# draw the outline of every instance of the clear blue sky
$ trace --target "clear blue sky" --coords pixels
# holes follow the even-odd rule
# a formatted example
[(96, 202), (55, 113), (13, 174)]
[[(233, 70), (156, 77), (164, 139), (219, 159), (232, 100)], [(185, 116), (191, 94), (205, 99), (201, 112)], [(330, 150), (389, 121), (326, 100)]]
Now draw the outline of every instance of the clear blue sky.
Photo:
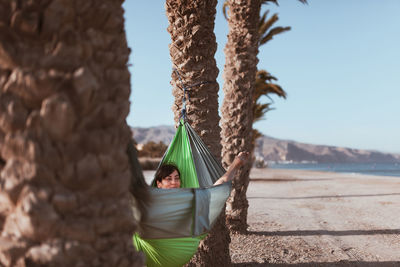
[[(400, 153), (400, 0), (331, 0), (309, 0), (309, 5), (304, 5), (294, 0), (281, 0), (279, 8), (273, 5), (263, 7), (271, 9), (270, 14), (278, 12), (280, 19), (275, 25), (292, 27), (291, 31), (277, 36), (267, 44), (261, 47), (259, 57), (259, 69), (265, 69), (278, 78), (278, 82), (288, 94), (288, 100), (275, 99), (274, 110), (268, 113), (265, 119), (254, 126), (265, 134), (273, 137), (315, 144), (329, 145)], [(132, 78), (131, 112), (127, 119), (128, 124), (134, 127), (145, 127), (161, 125), (173, 125), (173, 114), (171, 110), (173, 99), (171, 92), (170, 79), (172, 65), (169, 54), (168, 46), (170, 38), (166, 30), (168, 23), (164, 8), (164, 1), (135, 1), (129, 0), (124, 3), (128, 43), (132, 50), (130, 61)], [(222, 75), (224, 63), (224, 49), (228, 27), (221, 11), (222, 0), (218, 2), (215, 32), (217, 37), (218, 47), (216, 58), (220, 72), (218, 80), (220, 87), (220, 103), (222, 103)]]

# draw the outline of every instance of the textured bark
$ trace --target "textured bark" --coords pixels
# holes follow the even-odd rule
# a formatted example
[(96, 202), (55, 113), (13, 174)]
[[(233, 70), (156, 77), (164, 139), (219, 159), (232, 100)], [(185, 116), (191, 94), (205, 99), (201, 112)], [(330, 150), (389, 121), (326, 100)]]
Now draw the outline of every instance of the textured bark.
[[(166, 10), (169, 23), (168, 31), (171, 36), (170, 53), (173, 65), (182, 76), (184, 83), (189, 86), (195, 84), (204, 83), (189, 89), (189, 99), (187, 103), (187, 117), (189, 122), (219, 161), (221, 155), (220, 134), (218, 107), (218, 85), (216, 81), (218, 71), (214, 57), (217, 46), (214, 32), (214, 24), (216, 9), (216, 0), (166, 0)], [(223, 214), (221, 219), (217, 221), (216, 225), (209, 235), (201, 244), (197, 253), (188, 265), (203, 266), (223, 266), (230, 265), (229, 244), (230, 240), (229, 233), (225, 225), (225, 218)], [(173, 108), (176, 124), (179, 119), (182, 106), (183, 91), (177, 76), (173, 71), (172, 77), (173, 93), (175, 100)]]
[(51, 0), (23, 1), (0, 1), (0, 169), (0, 266), (142, 266), (143, 257), (135, 252), (132, 245), (131, 236), (136, 227), (130, 206), (129, 191), (130, 173), (126, 148), (131, 135), (125, 121), (129, 110), (130, 76), (126, 65), (129, 54), (125, 36), (122, 1), (100, 0)]
[[(226, 61), (224, 71), (224, 98), (222, 106), (222, 118), (221, 122), (222, 130), (222, 161), (225, 167), (229, 166), (237, 154), (241, 151), (247, 151), (252, 152), (251, 138), (252, 130), (252, 97), (254, 89), (258, 61), (257, 57), (258, 51), (258, 26), (260, 7), (260, 0), (230, 0), (228, 3), (228, 19), (229, 29), (228, 40), (225, 49), (225, 53)], [(231, 232), (238, 232), (245, 233), (247, 230), (247, 218), (248, 202), (246, 197), (246, 193), (249, 181), (249, 173), (251, 166), (250, 162), (242, 167), (233, 183), (233, 189), (230, 197), (227, 203), (227, 224)]]

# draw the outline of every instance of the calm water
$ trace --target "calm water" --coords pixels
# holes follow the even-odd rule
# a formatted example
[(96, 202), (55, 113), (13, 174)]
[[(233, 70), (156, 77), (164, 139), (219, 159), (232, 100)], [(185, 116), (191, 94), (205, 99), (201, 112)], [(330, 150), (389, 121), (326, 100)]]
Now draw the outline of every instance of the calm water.
[(306, 170), (327, 171), (349, 173), (356, 173), (372, 175), (387, 176), (393, 176), (400, 177), (400, 163), (337, 163), (330, 163), (332, 164), (324, 163), (293, 163), (289, 164), (270, 164), (269, 167), (279, 169), (295, 169)]

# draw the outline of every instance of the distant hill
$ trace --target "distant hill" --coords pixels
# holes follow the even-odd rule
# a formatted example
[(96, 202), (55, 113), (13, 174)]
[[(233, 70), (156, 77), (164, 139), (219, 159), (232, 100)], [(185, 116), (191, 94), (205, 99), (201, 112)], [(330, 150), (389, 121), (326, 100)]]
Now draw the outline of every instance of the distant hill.
[(168, 145), (171, 141), (175, 133), (175, 128), (172, 126), (154, 126), (156, 127), (142, 128), (138, 127), (134, 128), (131, 128), (133, 133), (133, 137), (138, 144), (145, 144), (151, 141), (158, 143), (161, 141), (163, 143)]
[[(400, 162), (400, 155), (367, 150), (354, 149), (348, 148), (300, 143), (295, 141), (278, 139), (267, 136), (261, 136), (256, 143), (255, 155), (267, 161), (282, 162), (306, 162), (329, 163), (366, 163), (371, 162), (378, 163), (385, 163)], [(175, 133), (175, 128), (172, 126), (157, 126), (146, 128), (132, 128), (134, 138), (138, 144), (144, 144), (150, 141), (158, 142), (162, 142), (168, 145), (172, 139)]]
[(329, 163), (366, 163), (370, 162), (377, 163), (385, 163), (400, 162), (400, 155), (396, 154), (385, 153), (377, 151), (365, 150), (331, 146), (306, 144), (288, 140), (282, 140), (266, 136), (257, 139), (256, 145), (255, 154), (264, 158), (265, 161), (286, 162), (306, 162)]

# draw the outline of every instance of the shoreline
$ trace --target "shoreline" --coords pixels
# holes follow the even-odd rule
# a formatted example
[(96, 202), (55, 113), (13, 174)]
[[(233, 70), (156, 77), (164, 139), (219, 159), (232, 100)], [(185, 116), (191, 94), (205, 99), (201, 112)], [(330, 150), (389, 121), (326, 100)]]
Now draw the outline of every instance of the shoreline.
[(400, 178), (400, 163), (320, 163), (312, 164), (296, 163), (291, 164), (278, 164), (270, 165), (269, 169), (274, 169), (297, 170), (304, 170), (328, 172), (351, 174), (356, 174), (378, 176), (392, 177), (396, 177)]
[(268, 180), (273, 178), (277, 178), (278, 175), (281, 175), (285, 177), (302, 177), (302, 178), (318, 176), (319, 178), (330, 177), (334, 176), (336, 178), (345, 178), (352, 179), (350, 178), (369, 179), (393, 179), (399, 181), (400, 176), (379, 175), (367, 174), (355, 172), (345, 172), (325, 171), (315, 170), (293, 169), (267, 168), (261, 169), (257, 168), (252, 168), (250, 172), (250, 180), (253, 180), (263, 176), (263, 179)]

